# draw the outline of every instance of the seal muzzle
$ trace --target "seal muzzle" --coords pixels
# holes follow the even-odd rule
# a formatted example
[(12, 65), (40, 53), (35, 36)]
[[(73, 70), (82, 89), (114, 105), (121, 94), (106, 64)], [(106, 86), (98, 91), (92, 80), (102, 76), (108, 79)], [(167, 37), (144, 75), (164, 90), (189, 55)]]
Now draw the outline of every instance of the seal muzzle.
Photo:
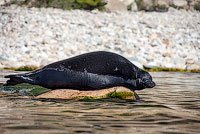
[(151, 81), (146, 81), (144, 84), (146, 88), (152, 88), (156, 86), (155, 82)]

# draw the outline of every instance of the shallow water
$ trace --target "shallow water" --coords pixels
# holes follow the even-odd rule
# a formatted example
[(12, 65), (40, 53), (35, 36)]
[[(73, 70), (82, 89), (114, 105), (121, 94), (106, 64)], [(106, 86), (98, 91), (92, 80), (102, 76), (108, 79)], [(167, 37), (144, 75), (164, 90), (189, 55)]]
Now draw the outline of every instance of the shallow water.
[[(152, 89), (146, 89), (141, 91), (137, 91), (141, 98), (141, 101), (134, 102), (130, 100), (110, 99), (88, 100), (38, 100), (15, 98), (10, 97), (4, 98), (0, 98), (0, 133), (19, 134), (38, 134), (45, 133), (49, 134), (58, 133), (93, 133), (98, 134), (107, 133), (111, 134), (130, 133), (145, 134), (143, 133), (162, 134), (187, 134), (200, 133), (200, 73), (190, 73), (168, 72), (153, 72), (152, 75), (154, 80), (158, 85)], [(5, 82), (4, 75), (12, 73), (14, 71), (0, 70), (0, 83)]]

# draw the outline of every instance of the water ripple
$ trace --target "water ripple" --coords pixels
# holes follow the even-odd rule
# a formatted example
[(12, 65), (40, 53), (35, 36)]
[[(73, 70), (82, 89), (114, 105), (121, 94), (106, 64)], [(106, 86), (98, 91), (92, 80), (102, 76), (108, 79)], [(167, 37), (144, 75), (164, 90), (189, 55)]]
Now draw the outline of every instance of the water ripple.
[[(14, 133), (18, 134), (27, 133), (36, 134), (41, 133), (45, 134), (56, 133), (94, 133), (98, 134), (107, 133), (113, 134), (120, 133), (151, 133), (174, 134), (195, 134), (200, 133), (200, 90), (200, 73), (182, 73), (174, 72), (170, 73), (166, 72), (151, 72), (152, 76), (157, 84), (156, 88), (137, 91), (141, 98), (140, 101), (135, 102), (131, 100), (123, 100), (114, 98), (110, 99), (84, 100), (66, 100), (46, 99), (32, 100), (34, 99), (8, 98), (0, 98), (0, 133)], [(4, 75), (17, 72), (4, 71), (0, 76), (1, 84), (6, 80), (2, 78)]]

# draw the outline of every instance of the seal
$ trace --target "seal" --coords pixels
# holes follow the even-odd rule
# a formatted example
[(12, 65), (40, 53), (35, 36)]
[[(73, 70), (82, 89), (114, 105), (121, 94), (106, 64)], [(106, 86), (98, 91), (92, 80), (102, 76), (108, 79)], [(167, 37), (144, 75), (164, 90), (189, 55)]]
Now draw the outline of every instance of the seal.
[(6, 78), (10, 78), (6, 83), (6, 85), (14, 85), (22, 83), (29, 83), (35, 85), (39, 85), (47, 88), (54, 89), (66, 89), (91, 90), (95, 90), (108, 88), (118, 86), (123, 86), (132, 90), (140, 90), (146, 88), (153, 88), (155, 85), (150, 74), (147, 72), (137, 67), (125, 58), (117, 54), (109, 52), (103, 51), (93, 52), (84, 54), (50, 64), (40, 69), (30, 72), (22, 74), (10, 75), (4, 77)]

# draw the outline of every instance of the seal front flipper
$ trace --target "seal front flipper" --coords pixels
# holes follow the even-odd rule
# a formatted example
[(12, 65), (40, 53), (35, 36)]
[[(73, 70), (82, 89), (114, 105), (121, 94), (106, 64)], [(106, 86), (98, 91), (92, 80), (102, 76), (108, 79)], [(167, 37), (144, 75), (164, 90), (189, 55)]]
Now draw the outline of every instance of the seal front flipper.
[(87, 73), (86, 77), (87, 79), (86, 85), (87, 85), (92, 89), (103, 89), (112, 87), (117, 86), (121, 86), (126, 85), (123, 83), (125, 83), (124, 79), (120, 77), (105, 75), (99, 75), (95, 74)]

